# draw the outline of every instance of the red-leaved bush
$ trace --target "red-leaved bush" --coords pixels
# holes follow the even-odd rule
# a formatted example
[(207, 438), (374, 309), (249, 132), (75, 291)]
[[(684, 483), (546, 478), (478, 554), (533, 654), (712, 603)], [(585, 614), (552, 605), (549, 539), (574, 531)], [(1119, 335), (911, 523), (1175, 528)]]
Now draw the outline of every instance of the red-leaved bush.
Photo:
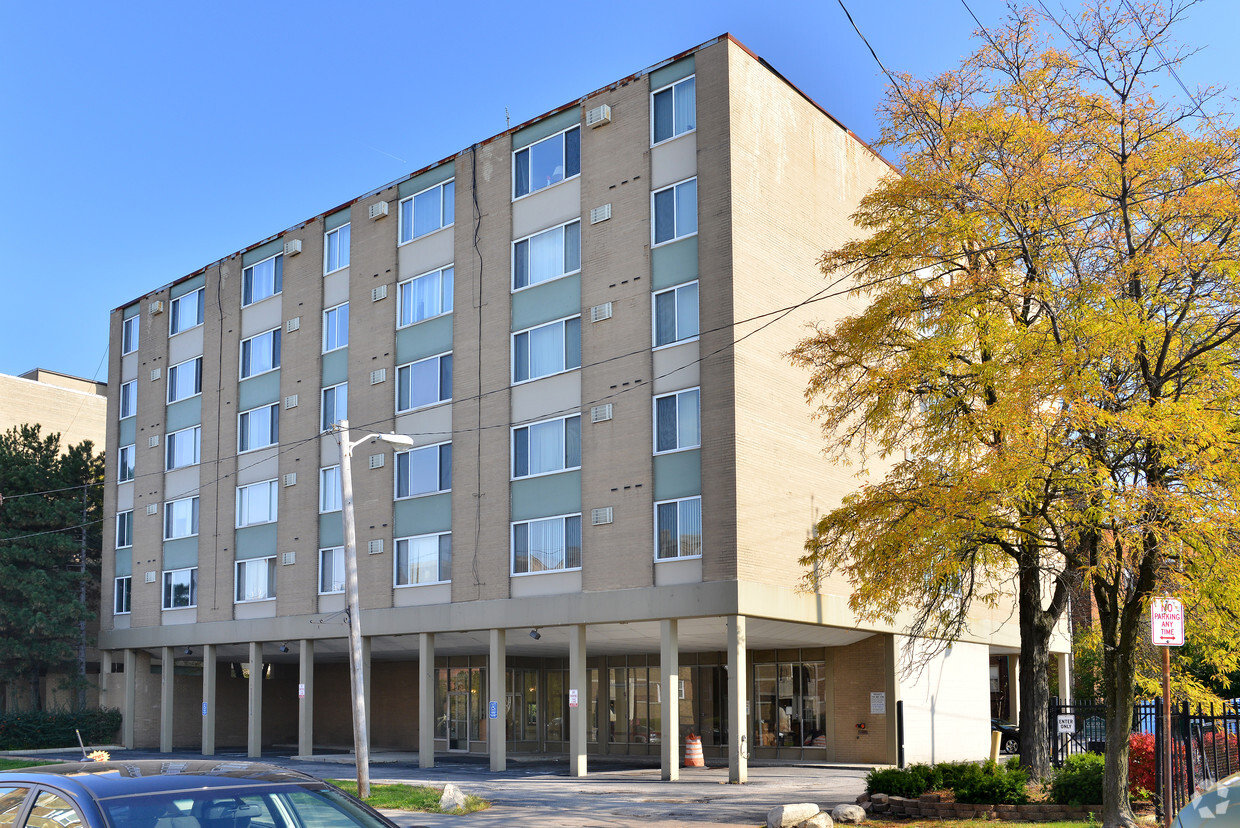
[(1156, 770), (1155, 737), (1150, 733), (1135, 733), (1130, 735), (1129, 744), (1129, 795), (1138, 795), (1140, 791), (1153, 792), (1156, 786)]

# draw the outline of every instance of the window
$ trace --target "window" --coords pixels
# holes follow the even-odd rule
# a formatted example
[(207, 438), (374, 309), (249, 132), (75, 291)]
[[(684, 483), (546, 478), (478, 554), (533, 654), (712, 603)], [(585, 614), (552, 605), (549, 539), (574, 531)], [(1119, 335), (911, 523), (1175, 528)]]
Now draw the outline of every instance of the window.
[(132, 481), (135, 476), (135, 444), (130, 444), (119, 448), (118, 467), (118, 482), (125, 482)]
[(345, 557), (343, 547), (320, 549), (319, 574), (319, 594), (343, 593), (345, 589)]
[(163, 609), (167, 610), (192, 607), (196, 606), (196, 596), (197, 567), (175, 570), (165, 571), (163, 575)]
[(119, 396), (119, 419), (123, 419), (136, 415), (136, 380), (122, 383)]
[(244, 269), (242, 276), (242, 306), (244, 307), (274, 295), (279, 294), (282, 290), (282, 254), (278, 254)]
[(347, 406), (348, 386), (347, 382), (331, 386), (322, 389), (321, 398), (321, 431), (327, 431), (332, 428), (335, 423), (347, 419)]
[(114, 584), (114, 614), (129, 614), (131, 610), (132, 576), (115, 577)]
[(513, 243), (513, 286), (514, 290), (554, 279), (580, 270), (580, 221), (578, 220), (539, 233)]
[(244, 379), (279, 368), (281, 363), (281, 328), (277, 328), (241, 341), (240, 360), (240, 378)]
[(450, 400), (452, 392), (452, 355), (449, 353), (401, 366), (397, 368), (397, 411), (401, 412)]
[(122, 327), (122, 341), (121, 354), (124, 355), (136, 351), (139, 345), (139, 334), (140, 316), (134, 316), (123, 320)]
[(192, 292), (171, 300), (170, 305), (169, 328), (169, 336), (174, 335), (202, 324), (204, 320), (204, 303), (205, 291), (202, 287)]
[(199, 513), (199, 498), (195, 496), (188, 498), (165, 502), (164, 540), (170, 540), (198, 535)]
[(402, 282), (398, 286), (398, 327), (410, 325), (438, 315), (449, 313), (453, 310), (454, 280), (454, 266), (448, 267)]
[(513, 524), (513, 575), (581, 568), (581, 515), (572, 515)]
[(237, 487), (236, 527), (240, 528), (248, 526), (276, 522), (278, 514), (278, 489), (277, 480), (271, 480)]
[(545, 188), (566, 179), (577, 176), (580, 172), (580, 127), (573, 127), (565, 131), (539, 141), (514, 153), (514, 199)]
[(396, 498), (403, 498), (451, 490), (452, 446), (450, 442), (396, 453)]
[(275, 556), (238, 561), (236, 563), (236, 603), (275, 599), (275, 592), (276, 563)]
[(201, 393), (202, 367), (202, 357), (198, 357), (173, 366), (168, 369), (168, 403), (173, 403)]
[(693, 282), (673, 289), (654, 294), (654, 343), (656, 347), (696, 337), (699, 332), (698, 305), (698, 282)]
[(350, 254), (350, 224), (345, 224), (325, 234), (325, 274), (348, 266)]
[(197, 426), (168, 434), (165, 441), (166, 451), (166, 471), (199, 464), (200, 460), (201, 426)]
[(404, 243), (453, 224), (454, 220), (454, 180), (433, 186), (401, 201), (399, 206), (400, 230), (399, 242)]
[(116, 549), (131, 547), (133, 543), (133, 510), (128, 510), (117, 513), (116, 522), (116, 541), (115, 545)]
[(277, 403), (243, 412), (239, 415), (238, 452), (244, 452), (277, 444), (279, 439), (278, 426), (279, 405)]
[(701, 497), (693, 497), (685, 499), (656, 503), (656, 538), (655, 556), (657, 560), (691, 557), (700, 557), (702, 553)]
[(555, 472), (581, 467), (581, 417), (577, 415), (529, 425), (513, 429), (513, 477), (517, 478)]
[(656, 192), (652, 194), (653, 206), (653, 219), (652, 223), (653, 243), (656, 245), (692, 235), (697, 232), (697, 182), (695, 177)]
[(700, 389), (691, 389), (655, 398), (655, 453), (674, 451), (698, 447), (701, 443), (700, 422)]
[(444, 533), (396, 539), (395, 570), (394, 585), (399, 586), (444, 582), (451, 580), (451, 533)]
[(558, 321), (522, 332), (513, 335), (513, 382), (521, 382), (577, 368), (581, 366), (581, 327), (580, 316), (571, 319)]
[(325, 353), (348, 346), (349, 320), (349, 305), (347, 302), (324, 311), (323, 346), (323, 352)]
[(696, 126), (695, 103), (695, 77), (691, 76), (654, 92), (652, 96), (652, 118), (653, 130), (652, 145), (694, 130)]
[(319, 513), (327, 513), (342, 510), (341, 494), (340, 465), (321, 468), (320, 473)]

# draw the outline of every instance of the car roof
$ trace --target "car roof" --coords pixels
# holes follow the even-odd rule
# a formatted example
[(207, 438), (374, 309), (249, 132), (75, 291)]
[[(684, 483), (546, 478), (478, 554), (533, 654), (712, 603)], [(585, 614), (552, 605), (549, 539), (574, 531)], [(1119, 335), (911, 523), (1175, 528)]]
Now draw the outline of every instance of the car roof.
[(264, 786), (276, 784), (325, 784), (314, 777), (300, 772), (263, 763), (203, 759), (172, 761), (151, 760), (66, 763), (40, 766), (0, 773), (0, 786), (43, 783), (98, 799), (129, 795), (209, 788)]

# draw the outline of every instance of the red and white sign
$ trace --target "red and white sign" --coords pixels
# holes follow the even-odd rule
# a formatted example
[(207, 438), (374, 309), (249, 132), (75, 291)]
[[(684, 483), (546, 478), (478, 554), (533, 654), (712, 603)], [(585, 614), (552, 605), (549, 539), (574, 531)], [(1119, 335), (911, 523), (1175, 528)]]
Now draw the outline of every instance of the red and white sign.
[(577, 689), (569, 689), (569, 708), (577, 708), (579, 705), (579, 695)]
[(1184, 612), (1182, 602), (1178, 599), (1163, 597), (1155, 597), (1151, 604), (1151, 626), (1152, 644), (1160, 646), (1182, 646), (1184, 642)]

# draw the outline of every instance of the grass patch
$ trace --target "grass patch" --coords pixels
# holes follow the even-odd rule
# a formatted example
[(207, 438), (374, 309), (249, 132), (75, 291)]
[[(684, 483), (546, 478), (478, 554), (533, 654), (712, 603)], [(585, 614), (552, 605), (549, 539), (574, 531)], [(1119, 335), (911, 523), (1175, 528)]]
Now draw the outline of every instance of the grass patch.
[[(403, 784), (371, 784), (371, 795), (362, 801), (375, 808), (434, 813), (452, 813), (459, 814), (476, 812), (490, 807), (490, 802), (477, 796), (467, 795), (465, 808), (457, 811), (442, 811), (439, 806), (442, 789), (430, 786), (418, 786)], [(327, 781), (354, 796), (358, 793), (357, 782), (349, 780), (328, 779)]]
[(53, 764), (58, 764), (54, 762), (20, 759), (0, 758), (0, 771), (7, 771), (30, 767)]

